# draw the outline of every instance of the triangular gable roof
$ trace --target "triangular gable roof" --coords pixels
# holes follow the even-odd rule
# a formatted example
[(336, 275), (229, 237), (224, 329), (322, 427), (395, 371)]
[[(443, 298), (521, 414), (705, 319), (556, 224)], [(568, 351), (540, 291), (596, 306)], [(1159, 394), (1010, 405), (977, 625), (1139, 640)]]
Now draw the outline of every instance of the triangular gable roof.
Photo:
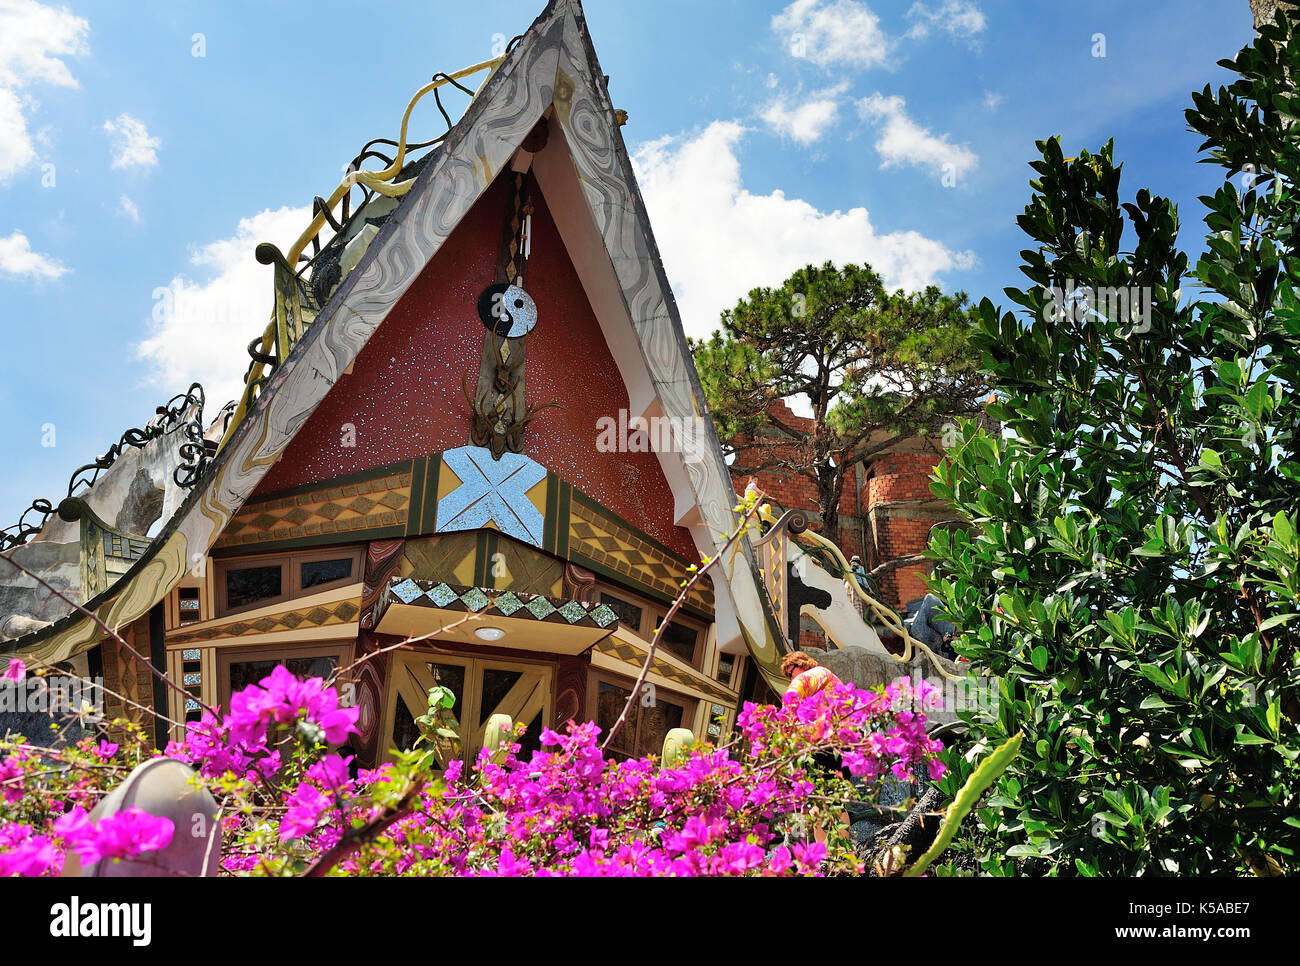
[[(368, 249), (270, 380), (215, 460), (207, 476), (165, 526), (146, 554), (112, 588), (86, 604), (107, 626), (120, 627), (146, 614), (205, 554), (217, 537), (477, 198), (494, 180), (544, 113), (553, 107), (552, 130), (561, 134), (568, 153), (545, 149), (534, 158), (534, 169), (629, 389), (631, 410), (691, 421), (708, 411), (637, 185), (578, 0), (553, 0), (479, 92)], [(675, 498), (677, 523), (688, 528), (702, 554), (716, 555), (722, 535), (734, 528), (734, 487), (709, 420), (703, 420), (708, 439), (689, 463), (681, 453), (659, 454)], [(784, 688), (777, 667), (780, 637), (763, 602), (748, 541), (741, 540), (724, 576), (714, 574), (718, 644), (726, 651), (749, 650), (773, 685)], [(20, 652), (52, 663), (84, 650), (104, 635), (91, 619), (77, 612), (34, 634), (0, 645), (0, 654)]]

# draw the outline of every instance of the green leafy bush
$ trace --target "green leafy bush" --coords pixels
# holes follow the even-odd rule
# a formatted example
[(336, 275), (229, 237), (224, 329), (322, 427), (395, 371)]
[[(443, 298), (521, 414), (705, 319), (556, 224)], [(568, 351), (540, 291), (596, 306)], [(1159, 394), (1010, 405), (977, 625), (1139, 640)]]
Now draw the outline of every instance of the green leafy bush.
[[(972, 720), (974, 738), (993, 748), (1023, 729), (1023, 748), (966, 827), (986, 872), (1072, 874), (1273, 874), (1296, 870), (1300, 835), (1300, 660), (1296, 657), (1300, 616), (1299, 459), (1300, 312), (1296, 294), (1300, 103), (1290, 80), (1300, 68), (1300, 47), (1285, 17), (1225, 65), (1240, 75), (1229, 87), (1195, 94), (1188, 124), (1205, 138), (1203, 161), (1223, 166), (1226, 181), (1205, 204), (1206, 249), (1194, 268), (1179, 247), (1176, 206), (1144, 189), (1124, 204), (1111, 146), (1067, 160), (1057, 139), (1040, 143), (1031, 203), (1017, 221), (1034, 243), (1022, 256), (1030, 288), (1006, 292), (1024, 311), (1019, 318), (982, 301), (976, 342), (998, 394), (990, 410), (1005, 431), (991, 436), (967, 424), (932, 487), (969, 522), (969, 531), (936, 532), (930, 549), (938, 564), (933, 584), (962, 630), (957, 650), (1002, 679), (997, 721)], [(973, 766), (954, 752), (947, 781), (955, 793)]]

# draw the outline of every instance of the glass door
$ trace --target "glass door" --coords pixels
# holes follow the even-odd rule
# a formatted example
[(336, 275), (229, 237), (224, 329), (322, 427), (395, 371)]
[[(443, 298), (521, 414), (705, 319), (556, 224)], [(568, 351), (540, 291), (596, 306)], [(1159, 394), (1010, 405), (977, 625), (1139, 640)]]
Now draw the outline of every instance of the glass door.
[(414, 719), (426, 713), (428, 689), (437, 686), (449, 687), (456, 699), (453, 708), (443, 710), (443, 725), (457, 732), (458, 741), (444, 741), (437, 746), (439, 760), (444, 763), (456, 757), (470, 763), (475, 759), (483, 742), (488, 722), (494, 714), (507, 714), (516, 725), (522, 722), (528, 726), (520, 743), (523, 757), (540, 747), (540, 732), (553, 713), (553, 687), (554, 667), (550, 664), (463, 657), (458, 655), (398, 654), (395, 659), (391, 686), (393, 709), (389, 748), (413, 748), (421, 733)]

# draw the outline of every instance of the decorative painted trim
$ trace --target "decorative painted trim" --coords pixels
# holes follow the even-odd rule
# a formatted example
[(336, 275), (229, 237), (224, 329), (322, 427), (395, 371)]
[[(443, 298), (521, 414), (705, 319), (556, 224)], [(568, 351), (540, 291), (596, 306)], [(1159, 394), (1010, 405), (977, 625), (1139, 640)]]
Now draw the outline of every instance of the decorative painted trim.
[(509, 590), (495, 591), (489, 588), (454, 585), (443, 581), (423, 580), (393, 576), (389, 581), (375, 614), (374, 623), (378, 627), (387, 608), (396, 602), (411, 606), (451, 611), (470, 612), (488, 616), (499, 616), (565, 625), (609, 629), (618, 623), (618, 615), (606, 605)]
[[(571, 490), (565, 533), (565, 557), (612, 580), (662, 600), (673, 601), (680, 591), (680, 581), (687, 577), (687, 562), (581, 493)], [(712, 589), (702, 581), (687, 599), (687, 610), (712, 620), (715, 600)]]
[(305, 491), (274, 497), (246, 505), (233, 517), (213, 547), (214, 554), (236, 550), (244, 552), (321, 544), (383, 539), (402, 535), (406, 532), (411, 500), (413, 465), (407, 461), (399, 471), (379, 470), (367, 476), (319, 484)]
[(347, 599), (330, 604), (311, 607), (301, 607), (249, 621), (238, 621), (223, 626), (198, 629), (191, 626), (183, 633), (169, 636), (166, 642), (170, 645), (180, 645), (264, 634), (293, 631), (337, 625), (355, 625), (360, 609), (358, 600)]
[[(725, 689), (716, 681), (700, 673), (673, 664), (657, 653), (651, 664), (650, 673), (674, 684), (708, 696), (711, 700), (734, 706), (739, 694)], [(645, 658), (647, 644), (635, 644), (619, 634), (613, 634), (595, 644), (595, 651), (624, 665), (616, 670), (635, 678), (639, 673)]]
[(301, 597), (250, 611), (192, 624), (168, 632), (165, 639), (168, 648), (251, 635), (301, 631), (339, 624), (356, 624), (361, 608), (362, 583), (357, 583), (335, 588), (307, 597)]
[(502, 532), (519, 540), (539, 547), (543, 546), (545, 519), (528, 497), (528, 492), (548, 478), (548, 471), (526, 455), (505, 451), (498, 459), (485, 447), (465, 446), (442, 452), (443, 465), (460, 483), (437, 503), (437, 533), (482, 529), (490, 523)]

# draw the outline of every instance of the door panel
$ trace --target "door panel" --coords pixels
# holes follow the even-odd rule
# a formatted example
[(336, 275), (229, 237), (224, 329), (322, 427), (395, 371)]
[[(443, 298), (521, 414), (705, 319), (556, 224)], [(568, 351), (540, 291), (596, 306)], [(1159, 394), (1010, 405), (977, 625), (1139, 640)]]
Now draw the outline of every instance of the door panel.
[(477, 718), (478, 724), (471, 735), (475, 755), (483, 741), (488, 720), (495, 714), (508, 714), (515, 724), (532, 722), (536, 716), (550, 707), (553, 670), (550, 666), (518, 664), (503, 662), (475, 662), (480, 664), (475, 677), (478, 701)]
[(469, 662), (463, 664), (440, 658), (435, 662), (419, 656), (394, 661), (394, 675), (398, 698), (404, 702), (413, 718), (426, 714), (428, 706), (428, 691), (435, 686), (447, 687), (456, 695), (456, 704), (450, 709), (442, 709), (441, 716), (443, 725), (457, 732), (462, 738), (455, 740), (448, 739), (437, 744), (437, 757), (444, 767), (451, 759), (463, 757), (464, 745), (464, 730), (459, 722), (466, 720), (465, 711), (466, 680), (470, 677), (471, 668)]
[[(400, 733), (404, 739), (414, 733), (405, 718), (422, 716), (427, 710), (427, 690), (438, 685), (448, 687), (456, 697), (455, 707), (443, 711), (444, 725), (455, 729), (461, 740), (446, 743), (438, 749), (438, 758), (444, 765), (453, 758), (460, 758), (468, 763), (475, 759), (484, 739), (487, 723), (494, 714), (508, 714), (516, 725), (522, 722), (528, 725), (522, 753), (539, 746), (540, 731), (553, 712), (553, 687), (554, 669), (553, 665), (421, 654), (402, 654), (394, 660), (393, 671), (394, 725), (387, 737), (392, 748)], [(405, 704), (407, 715), (395, 705)]]

